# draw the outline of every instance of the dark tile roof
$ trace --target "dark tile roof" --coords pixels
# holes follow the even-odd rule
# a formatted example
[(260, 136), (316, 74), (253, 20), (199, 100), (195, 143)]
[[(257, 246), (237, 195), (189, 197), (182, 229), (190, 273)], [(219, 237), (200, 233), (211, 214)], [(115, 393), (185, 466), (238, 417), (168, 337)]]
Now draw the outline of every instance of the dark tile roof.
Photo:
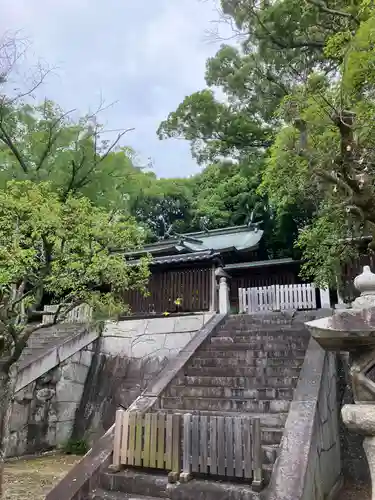
[[(156, 257), (151, 261), (151, 265), (173, 264), (186, 263), (196, 262), (203, 261), (212, 260), (220, 257), (220, 253), (209, 250), (204, 251), (189, 253), (170, 255), (171, 256)], [(133, 261), (127, 261), (131, 265), (136, 265), (139, 261), (138, 259)]]

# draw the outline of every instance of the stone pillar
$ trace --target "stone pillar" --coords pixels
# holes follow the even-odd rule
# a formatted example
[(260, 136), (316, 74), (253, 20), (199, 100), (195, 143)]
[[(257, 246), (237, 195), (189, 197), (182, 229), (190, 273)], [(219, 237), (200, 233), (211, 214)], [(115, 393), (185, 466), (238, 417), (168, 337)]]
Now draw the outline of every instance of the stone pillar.
[(331, 305), (330, 300), (330, 293), (329, 288), (320, 288), (320, 292), (321, 306), (322, 309), (330, 309)]
[(219, 313), (222, 314), (228, 314), (229, 312), (229, 291), (228, 287), (227, 278), (225, 277), (221, 277), (219, 283)]
[(216, 270), (215, 265), (213, 265), (211, 271), (211, 278), (210, 295), (211, 293), (210, 302), (210, 311), (214, 313), (217, 309), (217, 285), (215, 272)]
[(228, 314), (230, 311), (230, 307), (229, 288), (228, 281), (230, 276), (222, 267), (216, 268), (215, 274), (219, 281), (219, 314)]

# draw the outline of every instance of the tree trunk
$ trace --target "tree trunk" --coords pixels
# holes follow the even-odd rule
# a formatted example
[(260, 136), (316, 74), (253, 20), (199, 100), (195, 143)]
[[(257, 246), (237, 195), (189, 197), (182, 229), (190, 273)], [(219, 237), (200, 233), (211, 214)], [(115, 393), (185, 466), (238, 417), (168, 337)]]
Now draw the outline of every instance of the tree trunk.
[(12, 388), (11, 377), (8, 370), (2, 369), (0, 361), (0, 499), (3, 498), (3, 479), (4, 467), (5, 451), (7, 438), (8, 420), (10, 416), (10, 408), (12, 397)]

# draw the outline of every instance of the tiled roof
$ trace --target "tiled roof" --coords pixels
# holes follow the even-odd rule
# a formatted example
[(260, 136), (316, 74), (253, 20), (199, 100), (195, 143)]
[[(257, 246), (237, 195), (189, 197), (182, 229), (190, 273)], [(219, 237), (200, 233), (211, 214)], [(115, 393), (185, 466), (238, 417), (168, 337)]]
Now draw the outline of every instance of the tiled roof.
[(257, 249), (264, 232), (256, 227), (242, 226), (238, 226), (201, 232), (182, 234), (177, 237), (173, 237), (150, 245), (146, 245), (142, 250), (134, 252), (129, 252), (128, 255), (139, 255), (147, 253), (156, 255), (161, 252), (165, 253), (170, 252), (171, 254), (185, 250), (192, 252), (213, 251), (219, 252), (231, 249), (239, 251), (249, 251)]
[[(207, 251), (203, 251), (190, 253), (170, 255), (171, 256), (156, 257), (151, 261), (151, 265), (174, 264), (196, 262), (203, 261), (212, 260), (219, 257), (220, 253), (209, 250)], [(131, 265), (136, 265), (140, 260), (135, 260), (127, 262)]]
[(273, 259), (261, 261), (246, 262), (240, 263), (229, 264), (225, 265), (225, 270), (243, 269), (248, 268), (264, 267), (271, 266), (288, 264), (295, 263), (299, 263), (300, 261), (289, 258), (281, 258), (279, 259)]

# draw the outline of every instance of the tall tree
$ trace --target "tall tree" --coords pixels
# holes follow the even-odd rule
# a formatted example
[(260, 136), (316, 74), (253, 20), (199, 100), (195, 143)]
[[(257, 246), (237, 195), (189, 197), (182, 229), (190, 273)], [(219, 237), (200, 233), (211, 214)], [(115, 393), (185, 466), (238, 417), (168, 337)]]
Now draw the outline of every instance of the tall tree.
[(148, 239), (152, 241), (158, 238), (166, 238), (176, 233), (185, 232), (191, 229), (192, 225), (192, 194), (189, 179), (156, 179), (146, 175), (142, 179), (137, 193), (137, 197), (133, 199), (131, 207), (131, 212), (148, 230)]
[[(53, 325), (63, 321), (71, 310), (85, 302), (93, 307), (95, 317), (109, 317), (126, 306), (122, 303), (123, 291), (130, 288), (144, 289), (148, 276), (147, 260), (138, 267), (128, 267), (122, 252), (114, 251), (119, 249), (126, 251), (137, 248), (142, 242), (142, 233), (133, 218), (125, 218), (121, 212), (109, 211), (95, 207), (85, 198), (74, 198), (70, 194), (63, 203), (50, 184), (12, 181), (7, 183), (5, 190), (0, 190), (0, 421), (0, 460), (4, 455), (4, 437), (6, 433), (6, 416), (12, 393), (11, 369), (15, 366), (34, 331), (48, 326), (35, 321), (43, 292), (51, 294), (58, 306), (51, 318)], [(0, 477), (2, 467), (0, 462)]]
[(370, 251), (375, 247), (375, 204), (374, 135), (373, 118), (375, 110), (374, 92), (375, 76), (372, 63), (373, 55), (375, 16), (370, 2), (359, 2), (349, 9), (344, 7), (334, 14), (341, 20), (341, 31), (335, 30), (325, 39), (325, 54), (328, 60), (339, 60), (341, 64), (336, 75), (330, 77), (317, 70), (309, 75), (305, 82), (295, 86), (280, 107), (279, 113), (285, 125), (278, 133), (263, 177), (263, 186), (277, 209), (282, 210), (289, 203), (304, 199), (315, 206), (315, 220), (302, 231), (299, 243), (308, 259), (304, 271), (323, 285), (334, 281), (342, 263), (352, 258), (355, 249), (348, 243), (358, 236), (371, 235)]
[(0, 186), (10, 179), (29, 180), (39, 182), (49, 180), (64, 200), (69, 194), (88, 196), (97, 205), (116, 207), (125, 207), (129, 198), (127, 190), (132, 178), (141, 172), (132, 163), (133, 152), (127, 148), (119, 148), (119, 143), (129, 130), (120, 131), (114, 140), (108, 141), (101, 126), (96, 123), (96, 115), (87, 116), (77, 120), (71, 119), (72, 111), (65, 112), (51, 101), (45, 101), (42, 105), (32, 106), (26, 103), (9, 103), (0, 108)]

